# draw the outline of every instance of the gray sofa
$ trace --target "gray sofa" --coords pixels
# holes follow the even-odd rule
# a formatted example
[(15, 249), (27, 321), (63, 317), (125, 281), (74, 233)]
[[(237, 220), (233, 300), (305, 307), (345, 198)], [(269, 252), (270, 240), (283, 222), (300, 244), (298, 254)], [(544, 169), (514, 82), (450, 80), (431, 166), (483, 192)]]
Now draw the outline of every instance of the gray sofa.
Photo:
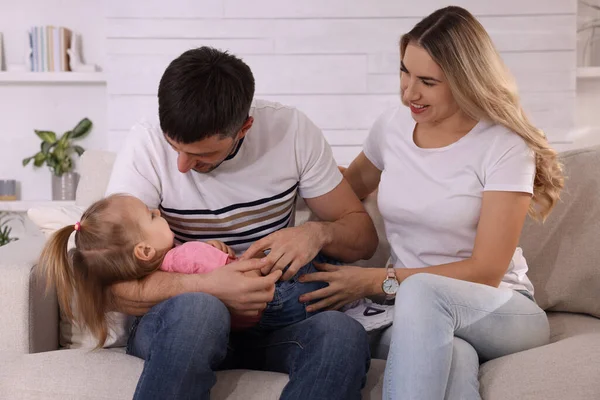
[[(555, 400), (600, 399), (600, 147), (568, 152), (561, 154), (569, 179), (561, 202), (544, 226), (527, 221), (521, 243), (530, 265), (530, 276), (536, 288), (536, 300), (548, 313), (551, 326), (551, 344), (487, 362), (480, 367), (480, 390), (483, 398), (488, 400), (525, 399)], [(0, 248), (0, 399), (131, 399), (144, 361), (125, 355), (122, 348), (104, 349), (97, 351), (86, 349), (59, 349), (58, 340), (59, 316), (55, 294), (44, 295), (41, 283), (32, 279), (31, 272), (44, 240), (43, 236), (32, 236)], [(218, 381), (211, 397), (218, 399), (264, 400), (277, 398), (287, 381), (287, 375), (266, 372), (234, 370), (218, 372)], [(102, 194), (111, 168), (112, 157), (89, 151), (82, 161), (82, 177), (78, 195), (78, 204), (86, 205)], [(381, 240), (376, 256), (361, 265), (383, 266), (389, 250), (374, 199), (370, 197), (365, 204), (376, 223)], [(385, 360), (374, 359), (362, 398), (380, 400)], [(389, 341), (389, 330), (371, 336), (374, 358), (385, 358)], [(297, 211), (297, 221), (303, 221), (310, 217), (308, 211), (300, 205)]]

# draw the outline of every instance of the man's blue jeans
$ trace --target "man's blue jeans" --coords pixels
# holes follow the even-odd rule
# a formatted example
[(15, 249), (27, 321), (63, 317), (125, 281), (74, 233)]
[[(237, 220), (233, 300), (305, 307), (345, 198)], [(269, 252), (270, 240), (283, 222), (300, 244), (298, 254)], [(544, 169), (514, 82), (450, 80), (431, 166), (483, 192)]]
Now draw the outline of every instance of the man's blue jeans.
[(297, 280), (301, 275), (317, 272), (313, 262), (330, 262), (332, 261), (319, 253), (313, 261), (303, 266), (292, 278), (287, 281), (278, 281), (276, 285), (274, 296), (272, 301), (268, 303), (258, 324), (253, 330), (259, 332), (278, 329), (304, 320), (318, 313), (319, 312), (307, 313), (306, 306), (310, 303), (303, 303), (299, 302), (299, 297), (304, 294), (324, 288), (328, 285), (323, 282), (312, 282), (302, 283)]
[[(289, 373), (290, 379), (282, 394), (281, 399), (360, 399), (360, 391), (365, 382), (370, 360), (367, 335), (362, 325), (346, 315), (336, 311), (324, 311), (304, 320), (299, 314), (292, 318), (302, 320), (290, 325), (284, 314), (266, 312), (260, 325), (255, 328), (230, 335), (230, 314), (224, 304), (213, 296), (202, 293), (187, 293), (170, 299), (153, 307), (146, 315), (136, 320), (129, 339), (127, 353), (145, 359), (144, 368), (133, 399), (210, 399), (210, 391), (216, 380), (215, 370), (241, 368)], [(292, 285), (286, 283), (285, 300), (292, 291), (295, 297), (299, 288), (290, 289)], [(286, 301), (277, 301), (277, 294), (269, 307), (280, 305), (285, 308)], [(301, 305), (293, 310), (301, 310), (305, 307)]]

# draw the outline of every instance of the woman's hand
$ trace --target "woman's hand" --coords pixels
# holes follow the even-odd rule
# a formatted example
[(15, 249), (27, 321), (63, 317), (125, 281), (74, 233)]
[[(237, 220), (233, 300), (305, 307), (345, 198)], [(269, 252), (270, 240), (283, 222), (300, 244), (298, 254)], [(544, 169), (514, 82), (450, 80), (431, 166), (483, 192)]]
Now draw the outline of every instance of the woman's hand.
[(319, 301), (307, 307), (307, 311), (311, 312), (323, 309), (336, 310), (347, 304), (359, 299), (377, 294), (382, 293), (381, 285), (386, 276), (386, 270), (379, 268), (366, 268), (354, 266), (337, 266), (329, 264), (324, 264), (314, 263), (315, 267), (321, 272), (306, 274), (299, 278), (299, 282), (312, 282), (317, 281), (326, 282), (330, 285), (324, 288), (302, 295), (299, 300), (304, 303), (315, 300)]

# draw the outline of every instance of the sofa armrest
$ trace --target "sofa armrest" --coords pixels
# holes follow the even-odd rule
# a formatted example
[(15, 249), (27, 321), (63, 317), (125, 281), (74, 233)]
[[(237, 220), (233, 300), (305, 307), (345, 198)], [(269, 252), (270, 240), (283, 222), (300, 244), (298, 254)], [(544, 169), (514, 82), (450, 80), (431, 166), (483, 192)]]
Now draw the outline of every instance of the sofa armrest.
[(0, 281), (0, 351), (10, 351), (24, 353), (33, 353), (54, 350), (58, 349), (58, 338), (59, 320), (57, 299), (54, 292), (45, 293), (45, 281), (35, 278), (32, 274), (32, 270), (36, 263), (46, 238), (39, 236), (28, 236), (4, 246), (0, 247), (0, 271), (2, 275)]

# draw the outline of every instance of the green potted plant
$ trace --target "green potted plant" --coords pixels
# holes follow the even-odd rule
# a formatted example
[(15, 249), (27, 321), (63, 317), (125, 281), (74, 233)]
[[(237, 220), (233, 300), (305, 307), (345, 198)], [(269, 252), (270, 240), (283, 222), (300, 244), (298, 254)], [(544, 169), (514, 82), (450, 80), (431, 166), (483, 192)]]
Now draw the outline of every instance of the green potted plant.
[(0, 213), (0, 247), (5, 245), (18, 239), (11, 237), (12, 228), (7, 224), (12, 220), (8, 215), (4, 213)]
[(64, 133), (61, 137), (57, 137), (56, 133), (51, 131), (39, 130), (35, 130), (35, 134), (42, 140), (39, 152), (23, 160), (23, 166), (27, 166), (32, 160), (34, 167), (48, 166), (52, 173), (52, 192), (54, 200), (74, 200), (79, 175), (73, 172), (73, 161), (72, 157), (75, 153), (81, 156), (85, 150), (80, 146), (73, 144), (73, 141), (81, 139), (87, 135), (92, 127), (92, 123), (88, 118), (84, 118), (71, 130)]

